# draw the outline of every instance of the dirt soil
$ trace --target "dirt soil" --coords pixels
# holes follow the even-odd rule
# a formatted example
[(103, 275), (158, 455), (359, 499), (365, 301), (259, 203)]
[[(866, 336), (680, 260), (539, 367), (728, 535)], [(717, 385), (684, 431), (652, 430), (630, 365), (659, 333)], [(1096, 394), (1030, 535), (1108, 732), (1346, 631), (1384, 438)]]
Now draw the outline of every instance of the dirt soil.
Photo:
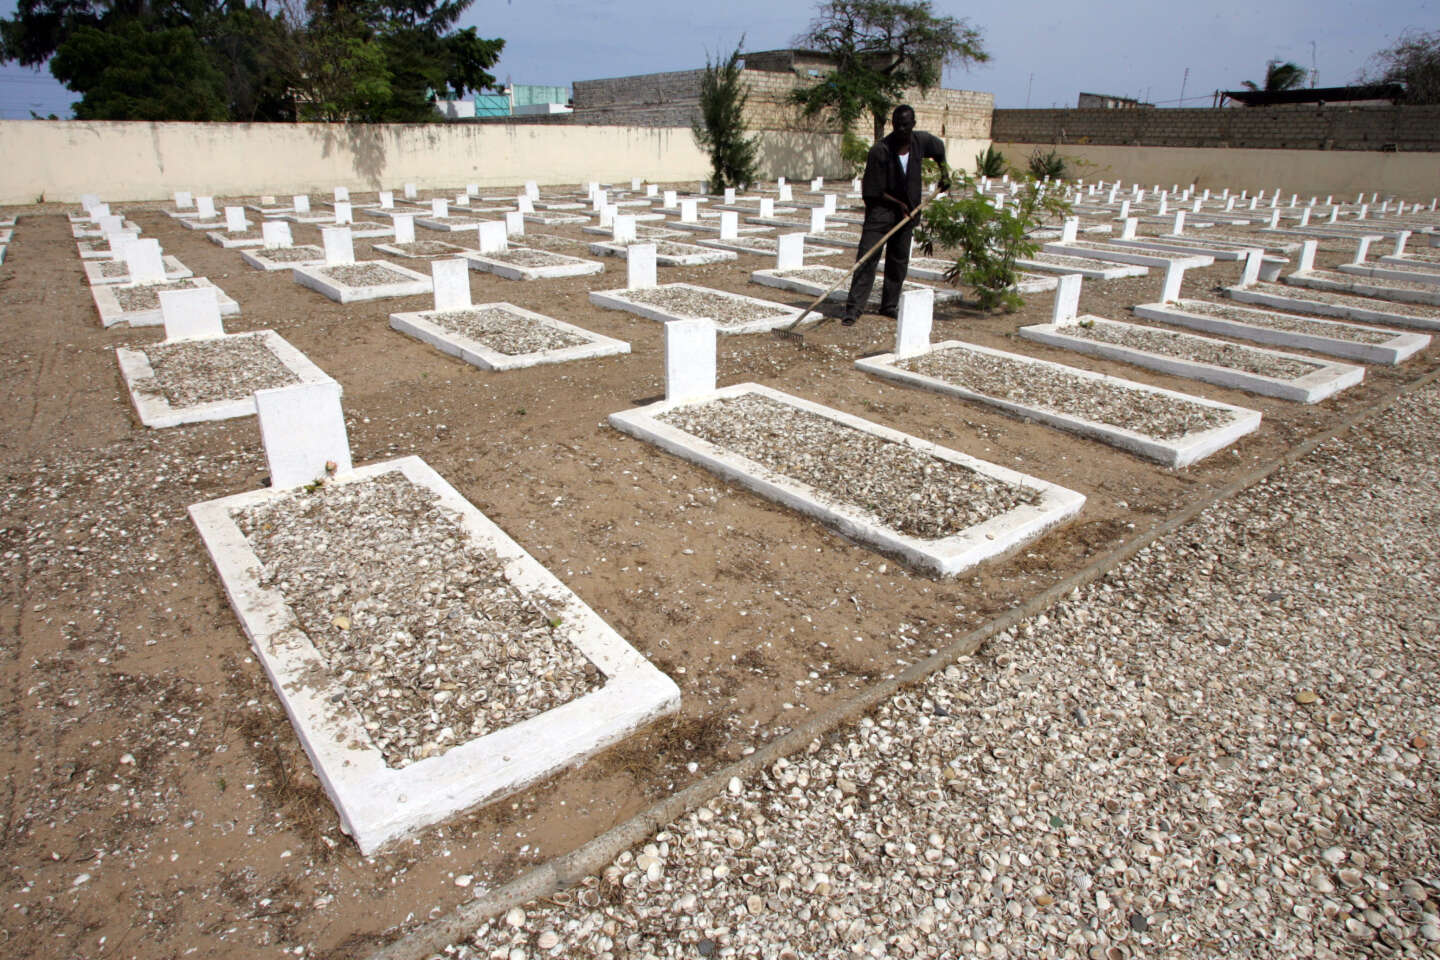
[[(925, 578), (802, 517), (605, 426), (604, 416), (662, 394), (662, 325), (589, 305), (586, 291), (624, 286), (624, 264), (605, 258), (605, 274), (525, 283), (472, 271), (474, 302), (507, 301), (631, 343), (631, 355), (505, 372), (482, 372), (387, 327), (388, 312), (431, 308), (429, 296), (342, 305), (295, 284), (286, 272), (262, 273), (147, 204), (116, 204), (165, 249), (242, 304), (227, 332), (273, 328), (340, 382), (356, 464), (417, 453), (574, 590), (682, 688), (682, 713), (519, 795), (454, 819), (366, 859), (345, 835), (240, 627), (185, 509), (193, 503), (258, 488), (267, 473), (254, 417), (155, 431), (140, 426), (121, 384), (113, 348), (161, 340), (161, 328), (102, 330), (60, 206), (5, 210), (21, 217), (1, 271), (0, 576), (8, 596), (0, 607), (0, 720), (7, 743), (0, 792), (4, 954), (17, 957), (359, 957), (402, 931), (581, 843), (1009, 608), (1249, 469), (1437, 367), (1435, 348), (1397, 368), (1369, 367), (1363, 384), (1313, 407), (1267, 399), (1021, 341), (1018, 326), (1049, 321), (1051, 294), (1035, 294), (1019, 313), (987, 315), (956, 305), (937, 306), (935, 333), (1115, 374), (1263, 410), (1261, 430), (1191, 468), (1174, 472), (1089, 440), (857, 372), (853, 360), (890, 349), (894, 323), (869, 315), (851, 329), (829, 322), (797, 345), (766, 334), (720, 337), (719, 382), (759, 381), (1081, 491), (1089, 498), (1078, 520), (1014, 555), (947, 583)], [(661, 281), (681, 280), (804, 306), (808, 298), (746, 282), (773, 259), (742, 254), (737, 263), (661, 269)], [(1160, 273), (1085, 285), (1081, 311), (1118, 319), (1159, 294)], [(1224, 264), (1187, 275), (1187, 297), (1238, 278), (1240, 264)], [(319, 243), (318, 229), (297, 224), (295, 243)], [(576, 225), (540, 230), (587, 240)], [(385, 259), (357, 240), (357, 259)]]

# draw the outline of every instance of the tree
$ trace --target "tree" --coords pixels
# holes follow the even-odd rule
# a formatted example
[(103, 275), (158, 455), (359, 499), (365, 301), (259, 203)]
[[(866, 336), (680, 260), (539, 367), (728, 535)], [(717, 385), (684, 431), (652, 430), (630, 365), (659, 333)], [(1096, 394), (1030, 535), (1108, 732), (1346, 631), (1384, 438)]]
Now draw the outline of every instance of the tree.
[(1414, 30), (1408, 30), (1401, 34), (1394, 46), (1377, 52), (1371, 59), (1372, 66), (1366, 75), (1367, 82), (1400, 82), (1406, 85), (1405, 102), (1411, 104), (1440, 104), (1440, 30), (1427, 33)]
[(886, 117), (910, 87), (926, 92), (941, 83), (945, 65), (966, 65), (989, 61), (980, 32), (965, 20), (936, 15), (929, 0), (825, 0), (807, 32), (795, 39), (796, 45), (830, 54), (836, 65), (834, 71), (809, 88), (797, 91), (793, 98), (809, 117), (831, 108), (845, 131), (867, 113), (872, 117), (876, 140), (884, 135)]
[(1243, 81), (1243, 86), (1252, 91), (1272, 93), (1295, 89), (1302, 87), (1308, 74), (1306, 70), (1291, 62), (1283, 62), (1275, 58), (1267, 63), (1264, 83), (1263, 87), (1250, 80)]
[(740, 186), (756, 179), (757, 138), (746, 138), (743, 114), (749, 96), (741, 78), (740, 53), (744, 37), (725, 61), (712, 63), (707, 54), (707, 65), (701, 79), (699, 103), (700, 114), (692, 123), (692, 132), (699, 146), (710, 154), (712, 169), (711, 184), (713, 190), (722, 190), (729, 186)]
[(54, 75), (71, 89), (85, 92), (73, 109), (77, 120), (171, 120), (214, 121), (228, 118), (224, 82), (189, 27), (147, 30), (134, 20), (117, 29), (104, 31), (86, 25), (77, 29), (61, 44), (50, 65)]

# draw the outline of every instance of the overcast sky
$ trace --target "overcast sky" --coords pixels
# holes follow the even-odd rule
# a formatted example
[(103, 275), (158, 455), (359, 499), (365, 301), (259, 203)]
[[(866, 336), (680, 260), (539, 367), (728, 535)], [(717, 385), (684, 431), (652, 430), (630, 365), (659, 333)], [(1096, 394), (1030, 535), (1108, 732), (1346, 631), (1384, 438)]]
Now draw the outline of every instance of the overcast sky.
[[(983, 35), (990, 63), (946, 72), (946, 86), (993, 92), (999, 107), (1074, 106), (1081, 91), (1149, 99), (1163, 106), (1176, 106), (1183, 88), (1187, 106), (1208, 106), (1215, 89), (1236, 89), (1244, 79), (1262, 81), (1267, 60), (1277, 57), (1310, 68), (1313, 54), (1321, 85), (1339, 85), (1353, 81), (1375, 51), (1390, 45), (1407, 27), (1426, 30), (1440, 28), (1440, 0), (1270, 0), (1197, 0), (1185, 5), (1139, 0), (1080, 3), (1073, 0), (1030, 0), (985, 8), (939, 0), (933, 5), (939, 14), (967, 18)], [(461, 22), (507, 42), (495, 75), (516, 83), (548, 84), (701, 67), (708, 55), (728, 54), (743, 34), (748, 51), (787, 47), (807, 27), (816, 5), (808, 0), (729, 0), (716, 4), (666, 0), (475, 0)], [(67, 115), (73, 97), (49, 76), (13, 65), (0, 68), (0, 117), (28, 117), (31, 113)], [(0, 0), (0, 13), (13, 17), (16, 0)]]

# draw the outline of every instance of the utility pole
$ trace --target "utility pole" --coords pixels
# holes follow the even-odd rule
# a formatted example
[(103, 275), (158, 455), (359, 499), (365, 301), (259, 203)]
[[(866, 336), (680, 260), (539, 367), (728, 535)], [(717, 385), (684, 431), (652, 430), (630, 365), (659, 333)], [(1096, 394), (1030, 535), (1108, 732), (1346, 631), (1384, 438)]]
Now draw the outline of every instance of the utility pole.
[(1318, 73), (1316, 54), (1316, 43), (1312, 40), (1310, 44), (1312, 48), (1312, 68), (1310, 77), (1311, 81), (1310, 88), (1315, 89), (1317, 85)]
[(1033, 79), (1034, 75), (1032, 71), (1029, 75), (1029, 79), (1027, 83), (1027, 89), (1026, 108), (1029, 109), (1031, 102), (1031, 90), (1033, 86)]
[(1182, 84), (1180, 92), (1179, 107), (1183, 108), (1184, 104), (1186, 86), (1188, 82), (1188, 76), (1191, 69), (1187, 66), (1184, 70), (1184, 75), (1182, 79)]

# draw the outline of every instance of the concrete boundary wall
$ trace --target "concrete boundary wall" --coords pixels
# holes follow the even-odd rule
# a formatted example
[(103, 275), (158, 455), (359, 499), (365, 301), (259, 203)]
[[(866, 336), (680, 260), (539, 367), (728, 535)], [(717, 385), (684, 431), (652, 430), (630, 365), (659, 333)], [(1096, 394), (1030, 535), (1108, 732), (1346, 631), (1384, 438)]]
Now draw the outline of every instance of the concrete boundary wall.
[[(700, 181), (709, 177), (709, 157), (697, 147), (689, 129), (575, 125), (427, 124), (399, 125), (167, 123), (0, 120), (0, 137), (6, 162), (0, 172), (0, 203), (73, 202), (87, 192), (118, 201), (163, 200), (180, 190), (224, 196), (326, 192), (339, 185), (355, 190), (398, 189), (406, 182), (437, 188), (515, 186), (532, 179), (541, 184), (574, 184), (595, 180), (627, 184), (635, 175), (656, 182)], [(799, 131), (766, 131), (759, 134), (761, 177), (846, 178), (837, 135)], [(989, 141), (952, 139), (946, 142), (952, 162), (968, 169)]]
[[(1288, 193), (1351, 195), (1362, 191), (1379, 191), (1405, 199), (1426, 201), (1440, 194), (1440, 152), (1388, 153), (1364, 151), (1142, 147), (1065, 144), (1054, 148), (1063, 156), (1088, 162), (1071, 171), (1089, 181), (1118, 178), (1148, 185), (1196, 184), (1203, 188), (1282, 189), (1288, 201)], [(1022, 165), (1038, 145), (1031, 143), (996, 142), (994, 146), (1012, 163)]]

